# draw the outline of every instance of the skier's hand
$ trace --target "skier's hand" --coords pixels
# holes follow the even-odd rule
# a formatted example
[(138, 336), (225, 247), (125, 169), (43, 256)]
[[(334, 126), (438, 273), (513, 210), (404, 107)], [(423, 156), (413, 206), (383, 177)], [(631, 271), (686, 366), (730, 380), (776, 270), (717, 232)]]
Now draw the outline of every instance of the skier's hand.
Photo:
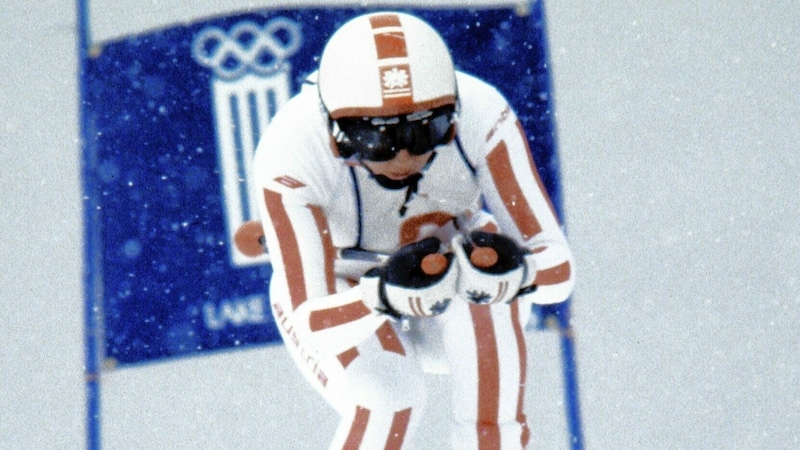
[(442, 313), (455, 295), (455, 288), (458, 275), (457, 264), (453, 263), (453, 253), (439, 254), (440, 242), (437, 238), (428, 238), (423, 240), (404, 246), (389, 258), (385, 265), (371, 270), (361, 278), (361, 283), (364, 301), (375, 310), (394, 317), (409, 316), (415, 317), (434, 316)]
[[(469, 301), (478, 304), (492, 304), (513, 301), (520, 293), (528, 293), (535, 288), (521, 286), (525, 280), (535, 278), (535, 267), (532, 256), (509, 237), (499, 234), (480, 231), (473, 231), (467, 240), (463, 235), (456, 235), (450, 242), (459, 266), (458, 294)], [(531, 270), (533, 276), (527, 276)]]

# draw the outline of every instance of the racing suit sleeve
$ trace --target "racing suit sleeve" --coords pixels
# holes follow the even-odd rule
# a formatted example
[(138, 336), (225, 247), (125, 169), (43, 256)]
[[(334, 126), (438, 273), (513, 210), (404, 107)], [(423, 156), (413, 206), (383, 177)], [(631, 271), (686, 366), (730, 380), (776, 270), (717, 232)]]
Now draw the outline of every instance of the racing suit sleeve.
[(329, 139), (325, 121), (319, 113), (318, 97), (315, 86), (309, 86), (285, 105), (262, 136), (253, 163), (253, 195), (257, 202), (272, 270), (269, 286), (273, 313), (285, 339), (301, 339), (320, 351), (337, 353), (352, 348), (384, 325), (387, 319), (366, 305), (358, 285), (351, 285), (335, 275), (334, 266), (337, 255), (330, 227), (330, 209), (325, 207), (333, 201), (342, 179), (349, 179), (341, 170), (347, 170), (330, 154)]
[(531, 154), (526, 134), (517, 116), (500, 93), (493, 89), (484, 89), (489, 91), (480, 96), (480, 104), (469, 105), (481, 112), (481, 131), (468, 135), (477, 150), (473, 154), (477, 178), (487, 206), (497, 222), (500, 232), (513, 238), (523, 247), (533, 254), (536, 268), (535, 279), (531, 273), (522, 284), (533, 282), (538, 288), (528, 296), (532, 302), (539, 304), (551, 304), (565, 301), (572, 292), (574, 281), (574, 271), (572, 255), (554, 207), (542, 182)]
[(283, 187), (274, 185), (263, 187), (262, 221), (273, 270), (270, 286), (270, 297), (277, 316), (292, 315), (293, 332), (302, 339), (310, 339), (320, 351), (338, 353), (355, 346), (379, 328), (388, 318), (371, 309), (363, 300), (360, 285), (350, 285), (335, 276), (334, 265), (337, 254), (331, 239), (327, 218), (323, 209), (318, 205), (302, 203)]

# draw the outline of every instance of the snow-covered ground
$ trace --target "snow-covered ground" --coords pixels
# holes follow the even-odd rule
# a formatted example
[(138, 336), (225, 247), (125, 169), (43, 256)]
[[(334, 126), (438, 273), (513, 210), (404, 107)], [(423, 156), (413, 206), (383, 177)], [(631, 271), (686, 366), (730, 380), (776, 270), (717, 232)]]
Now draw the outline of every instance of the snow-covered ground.
[[(579, 267), (574, 309), (587, 448), (604, 449), (637, 448), (800, 448), (800, 285), (800, 31), (800, 1), (751, 1), (744, 5), (715, 1), (645, 3), (621, 0), (581, 3), (553, 0), (547, 2), (567, 225)], [(74, 2), (12, 0), (0, 14), (4, 24), (0, 32), (0, 168), (0, 330), (2, 353), (0, 448), (82, 448), (84, 440), (81, 193)], [(186, 359), (111, 372), (103, 377), (103, 440), (108, 448), (321, 448), (336, 423), (332, 412), (299, 380), (281, 346)], [(530, 333), (532, 375), (528, 402), (539, 448), (565, 448), (556, 337), (547, 333)], [(421, 438), (435, 438), (444, 430), (446, 409), (441, 401), (430, 410)], [(441, 380), (431, 379), (435, 387), (448, 390)]]

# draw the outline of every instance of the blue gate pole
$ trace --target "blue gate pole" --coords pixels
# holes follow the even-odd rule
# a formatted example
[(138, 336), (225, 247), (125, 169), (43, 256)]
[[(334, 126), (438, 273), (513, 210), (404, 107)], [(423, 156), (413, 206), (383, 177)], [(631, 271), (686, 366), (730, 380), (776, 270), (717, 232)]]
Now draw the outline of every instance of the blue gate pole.
[(100, 359), (101, 314), (102, 282), (97, 272), (100, 249), (97, 244), (99, 219), (97, 209), (97, 200), (93, 174), (94, 142), (91, 121), (86, 112), (86, 105), (88, 92), (86, 79), (89, 60), (89, 50), (90, 44), (87, 0), (76, 0), (78, 69), (80, 138), (82, 154), (82, 170), (84, 202), (83, 206), (84, 228), (84, 256), (83, 267), (84, 289), (84, 343), (85, 360), (84, 365), (86, 408), (86, 445), (88, 450), (100, 450), (100, 378), (101, 374)]

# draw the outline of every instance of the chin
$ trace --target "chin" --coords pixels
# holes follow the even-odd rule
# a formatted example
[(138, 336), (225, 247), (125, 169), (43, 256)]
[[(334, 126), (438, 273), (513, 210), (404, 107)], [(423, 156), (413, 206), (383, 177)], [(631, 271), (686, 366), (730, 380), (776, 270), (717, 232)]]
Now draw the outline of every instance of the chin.
[(400, 181), (408, 178), (415, 174), (415, 172), (408, 172), (410, 173), (398, 174), (389, 174), (385, 175), (386, 177), (396, 181)]

